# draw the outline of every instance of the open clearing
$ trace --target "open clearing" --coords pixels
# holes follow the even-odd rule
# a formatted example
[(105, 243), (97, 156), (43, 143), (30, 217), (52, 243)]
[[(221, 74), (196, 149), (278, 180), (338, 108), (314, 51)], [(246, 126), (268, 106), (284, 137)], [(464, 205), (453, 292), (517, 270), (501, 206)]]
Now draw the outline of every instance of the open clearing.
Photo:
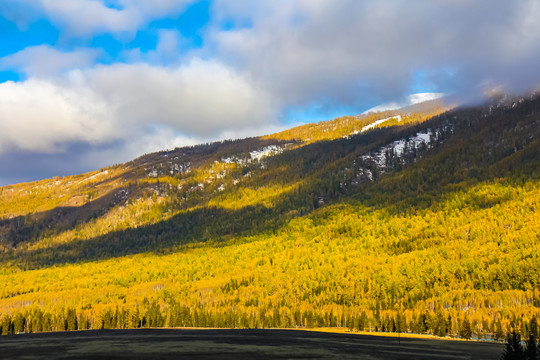
[(400, 338), (392, 337), (296, 330), (226, 329), (197, 330), (193, 329), (132, 329), (128, 330), (101, 330), (0, 336), (0, 359), (23, 359), (27, 360), (42, 359), (219, 359), (366, 359), (415, 359), (456, 360), (464, 359), (491, 360), (498, 359), (502, 352), (504, 345), (495, 343), (458, 341), (415, 338)]

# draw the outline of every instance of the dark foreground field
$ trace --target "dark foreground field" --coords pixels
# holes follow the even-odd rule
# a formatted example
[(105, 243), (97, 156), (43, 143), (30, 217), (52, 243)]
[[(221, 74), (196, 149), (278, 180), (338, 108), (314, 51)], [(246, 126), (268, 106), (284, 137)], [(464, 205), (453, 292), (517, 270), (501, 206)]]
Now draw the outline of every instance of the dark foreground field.
[(367, 359), (476, 359), (499, 359), (503, 348), (502, 344), (443, 340), (402, 338), (400, 345), (397, 338), (388, 337), (306, 331), (284, 330), (239, 330), (138, 329), (134, 330), (107, 330), (0, 336), (0, 359), (188, 359)]

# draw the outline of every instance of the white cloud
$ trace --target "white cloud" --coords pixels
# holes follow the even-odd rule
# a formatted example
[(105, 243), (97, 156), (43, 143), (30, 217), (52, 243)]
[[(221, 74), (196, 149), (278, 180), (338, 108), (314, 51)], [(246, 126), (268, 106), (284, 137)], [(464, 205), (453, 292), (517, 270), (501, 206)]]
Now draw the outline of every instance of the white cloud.
[(125, 50), (119, 56), (129, 63), (135, 63), (164, 64), (171, 66), (178, 65), (190, 60), (194, 53), (194, 50), (181, 52), (181, 48), (187, 44), (187, 40), (176, 30), (165, 29), (158, 32), (158, 37), (156, 47), (154, 50), (143, 52), (138, 48)]
[(41, 4), (49, 17), (54, 23), (59, 25), (66, 29), (70, 36), (79, 36), (90, 35), (94, 33), (132, 31), (136, 30), (144, 21), (144, 16), (137, 9), (130, 7), (121, 10), (107, 7), (103, 2), (94, 0), (41, 0)]
[[(272, 123), (272, 108), (269, 97), (246, 78), (220, 63), (196, 59), (185, 65), (172, 68), (152, 66), (144, 64), (100, 66), (85, 70), (74, 70), (63, 76), (44, 80), (31, 79), (20, 83), (7, 82), (0, 85), (0, 116), (3, 120), (0, 136), (0, 152), (15, 149), (40, 152), (61, 152), (71, 142), (82, 142), (96, 145), (114, 141), (124, 141), (127, 147), (141, 151), (157, 150), (157, 146), (170, 147), (179, 146), (184, 141), (188, 144), (193, 144), (195, 140), (218, 139), (223, 132), (265, 126)], [(163, 136), (166, 131), (169, 135)]]
[[(333, 105), (351, 105), (402, 98), (411, 92), (415, 70), (428, 70), (433, 77), (432, 82), (441, 90), (468, 90), (488, 81), (501, 85), (510, 90), (525, 90), (540, 82), (540, 69), (532, 64), (540, 58), (540, 25), (536, 20), (540, 14), (540, 3), (536, 0), (527, 0), (515, 2), (503, 0), (451, 0), (407, 2), (399, 0), (278, 1), (260, 1), (255, 5), (245, 1), (216, 0), (216, 17), (222, 20), (231, 19), (240, 23), (247, 18), (252, 20), (253, 27), (224, 31), (217, 27), (210, 34), (221, 58), (239, 68), (249, 72), (272, 93), (278, 95), (286, 102), (297, 106), (327, 102)], [(450, 67), (456, 70), (451, 77), (446, 70)]]
[(91, 92), (77, 87), (67, 88), (48, 82), (39, 80), (29, 80), (21, 83), (7, 82), (0, 84), (0, 119), (2, 119), (2, 130), (0, 134), (0, 151), (11, 151), (15, 149), (48, 153), (63, 151), (69, 142), (82, 141), (94, 144), (109, 140), (114, 137), (114, 127), (107, 112), (107, 106), (101, 99)]
[(173, 68), (152, 66), (144, 64), (100, 66), (86, 73), (87, 81), (94, 91), (104, 97), (111, 105), (111, 113), (118, 119), (128, 119), (133, 123), (156, 123), (165, 124), (182, 133), (200, 136), (212, 136), (222, 131), (269, 121), (272, 114), (272, 109), (270, 101), (266, 94), (247, 79), (233, 70), (217, 62), (194, 59), (188, 64)]
[(181, 36), (179, 32), (175, 30), (161, 30), (159, 33), (158, 40), (155, 52), (161, 57), (164, 63), (173, 63), (178, 57)]
[(28, 26), (37, 19), (39, 19), (43, 10), (40, 5), (38, 0), (2, 0), (0, 3), (0, 14), (7, 20), (16, 24), (19, 29), (23, 30), (27, 30)]
[(146, 0), (117, 0), (113, 1), (125, 9), (132, 8), (138, 9), (139, 12), (146, 14), (150, 17), (158, 17), (166, 15), (176, 14), (186, 7), (189, 4), (194, 2), (194, 0), (154, 0), (150, 1)]
[(164, 17), (173, 17), (181, 13), (190, 4), (197, 0), (67, 0), (1, 0), (0, 5), (0, 13), (7, 19), (17, 24), (20, 29), (26, 29), (33, 22), (46, 16), (53, 24), (61, 28), (63, 36), (73, 37), (82, 36), (90, 36), (103, 33), (127, 33), (132, 35), (153, 20)]
[[(37, 0), (33, 2), (33, 9), (41, 9), (53, 23), (62, 27), (69, 36), (88, 36), (101, 33), (121, 33), (125, 32), (133, 35), (136, 31), (144, 26), (150, 21), (157, 18), (173, 16), (181, 12), (192, 0), (159, 0), (155, 1), (137, 0), (125, 0), (109, 1), (107, 5), (103, 0)], [(106, 6), (112, 4), (117, 6)]]
[(93, 49), (78, 49), (67, 53), (61, 52), (47, 45), (41, 45), (26, 48), (14, 54), (0, 58), (0, 69), (16, 69), (21, 70), (31, 77), (35, 76), (40, 77), (44, 77), (57, 74), (62, 71), (75, 68), (83, 68), (91, 66), (101, 51)]

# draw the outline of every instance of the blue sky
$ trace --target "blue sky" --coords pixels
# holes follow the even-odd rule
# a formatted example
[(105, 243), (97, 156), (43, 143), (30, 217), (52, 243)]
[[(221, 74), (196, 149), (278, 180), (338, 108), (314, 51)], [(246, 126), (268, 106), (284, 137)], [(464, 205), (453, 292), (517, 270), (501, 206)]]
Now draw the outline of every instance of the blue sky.
[(214, 140), (266, 134), (297, 124), (359, 113), (382, 103), (405, 101), (411, 93), (431, 92), (456, 94), (467, 101), (497, 86), (512, 93), (526, 91), (538, 85), (540, 78), (537, 64), (540, 59), (540, 0), (507, 1), (503, 0), (424, 1), (378, 0), (204, 0), (1, 0), (0, 5), (0, 165), (0, 185), (86, 171), (129, 160), (143, 153)]

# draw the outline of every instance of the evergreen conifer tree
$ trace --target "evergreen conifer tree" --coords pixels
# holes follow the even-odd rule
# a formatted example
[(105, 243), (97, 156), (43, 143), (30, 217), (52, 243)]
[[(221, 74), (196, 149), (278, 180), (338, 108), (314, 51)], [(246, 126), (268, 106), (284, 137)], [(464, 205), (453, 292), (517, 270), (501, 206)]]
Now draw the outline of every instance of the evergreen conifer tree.
[(539, 332), (539, 328), (538, 323), (536, 317), (533, 316), (529, 323), (529, 334), (532, 335), (534, 339), (538, 339), (540, 335)]
[(469, 322), (468, 318), (464, 318), (463, 322), (462, 322), (459, 334), (461, 338), (469, 340), (472, 338), (472, 330), (470, 320)]
[(500, 320), (497, 320), (496, 324), (495, 325), (495, 340), (500, 341), (504, 339), (504, 335), (503, 328), (502, 324)]
[(538, 345), (535, 338), (534, 335), (530, 334), (526, 344), (527, 344), (527, 346), (525, 352), (525, 359), (530, 360), (540, 360), (540, 354)]
[(525, 353), (521, 344), (521, 339), (520, 334), (513, 330), (512, 335), (508, 335), (505, 349), (502, 355), (501, 360), (521, 360), (525, 359)]

